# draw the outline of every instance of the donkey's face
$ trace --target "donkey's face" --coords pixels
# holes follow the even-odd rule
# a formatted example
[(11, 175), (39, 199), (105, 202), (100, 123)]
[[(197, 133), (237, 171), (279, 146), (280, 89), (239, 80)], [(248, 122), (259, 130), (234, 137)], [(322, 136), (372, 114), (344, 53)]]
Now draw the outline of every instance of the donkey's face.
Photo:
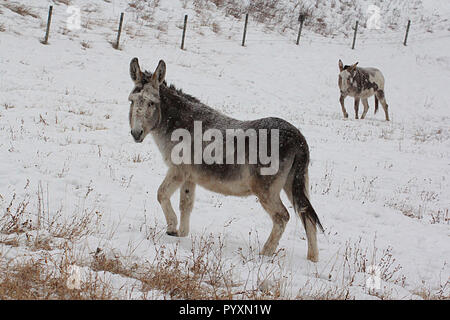
[(141, 72), (137, 58), (133, 58), (130, 63), (130, 76), (135, 85), (135, 86), (129, 96), (129, 101), (131, 102), (129, 114), (129, 119), (131, 130), (131, 134), (136, 142), (138, 143), (142, 142), (147, 134), (158, 126), (161, 120), (160, 98), (159, 87), (163, 82), (165, 77), (166, 67), (164, 60), (160, 60), (158, 66), (153, 74)]
[(353, 78), (358, 62), (350, 66), (344, 66), (341, 60), (339, 60), (339, 69), (340, 71), (338, 84), (341, 92), (344, 93), (348, 93), (348, 92), (352, 86), (353, 80)]

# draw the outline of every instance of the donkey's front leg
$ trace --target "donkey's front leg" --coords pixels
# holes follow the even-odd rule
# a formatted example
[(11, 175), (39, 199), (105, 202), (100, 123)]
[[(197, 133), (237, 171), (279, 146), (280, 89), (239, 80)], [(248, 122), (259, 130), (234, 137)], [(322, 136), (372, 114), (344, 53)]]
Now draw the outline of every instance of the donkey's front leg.
[(358, 119), (358, 114), (359, 108), (360, 98), (356, 98), (355, 96), (354, 101), (355, 117), (355, 119)]
[(345, 96), (341, 94), (339, 101), (340, 101), (341, 106), (344, 117), (344, 118), (348, 118), (348, 113), (346, 111), (344, 102), (345, 98)]
[(180, 205), (179, 203), (180, 211), (180, 225), (178, 233), (179, 237), (186, 237), (189, 233), (189, 225), (190, 215), (192, 211), (195, 198), (195, 184), (190, 181), (186, 181), (180, 189)]
[(176, 229), (177, 225), (177, 217), (173, 209), (171, 204), (170, 199), (173, 194), (183, 182), (183, 178), (181, 174), (174, 168), (170, 168), (164, 180), (160, 186), (157, 193), (157, 198), (164, 212), (167, 224), (167, 234), (176, 236), (178, 234)]
[(385, 113), (386, 121), (389, 121), (388, 109), (388, 105), (385, 99), (384, 91), (383, 90), (379, 90), (376, 92), (376, 96), (381, 103)]

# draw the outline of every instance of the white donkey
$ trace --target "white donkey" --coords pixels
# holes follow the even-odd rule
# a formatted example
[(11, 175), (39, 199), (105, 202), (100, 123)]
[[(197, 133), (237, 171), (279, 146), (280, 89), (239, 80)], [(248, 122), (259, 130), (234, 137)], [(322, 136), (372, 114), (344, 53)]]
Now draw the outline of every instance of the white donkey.
[(350, 96), (354, 97), (355, 119), (358, 119), (358, 111), (360, 99), (361, 99), (364, 106), (364, 110), (361, 119), (364, 119), (369, 108), (368, 102), (368, 98), (374, 95), (375, 97), (375, 114), (378, 110), (378, 101), (380, 101), (383, 107), (385, 113), (386, 121), (389, 121), (388, 109), (388, 105), (385, 100), (384, 87), (385, 82), (384, 77), (380, 70), (373, 68), (363, 68), (357, 67), (358, 62), (350, 66), (346, 65), (344, 66), (341, 60), (339, 60), (339, 69), (340, 71), (338, 84), (340, 91), (340, 102), (343, 114), (345, 118), (348, 118), (348, 114), (343, 103), (346, 96)]

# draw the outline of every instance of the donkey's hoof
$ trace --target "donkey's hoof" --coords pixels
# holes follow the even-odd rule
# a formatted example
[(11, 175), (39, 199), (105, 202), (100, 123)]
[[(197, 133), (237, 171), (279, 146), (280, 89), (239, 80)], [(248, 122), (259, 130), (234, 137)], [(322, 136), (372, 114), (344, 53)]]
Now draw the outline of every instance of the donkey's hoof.
[(187, 237), (189, 233), (188, 231), (178, 231), (177, 234), (178, 237)]
[(178, 231), (166, 231), (166, 234), (170, 236), (174, 236), (177, 237), (179, 236)]
[(319, 260), (317, 255), (309, 255), (308, 253), (307, 259), (311, 261), (312, 262), (317, 263)]
[(344, 114), (344, 118), (348, 118), (348, 114), (346, 114), (348, 113)]

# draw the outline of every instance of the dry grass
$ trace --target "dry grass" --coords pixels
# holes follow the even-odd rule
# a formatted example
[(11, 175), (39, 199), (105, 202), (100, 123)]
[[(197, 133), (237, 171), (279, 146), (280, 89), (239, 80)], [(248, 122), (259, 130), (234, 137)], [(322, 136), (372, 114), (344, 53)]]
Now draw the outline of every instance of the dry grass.
[(417, 187), (413, 178), (404, 185), (396, 189), (394, 195), (390, 198), (386, 200), (385, 205), (399, 211), (407, 217), (422, 220), (427, 220), (432, 224), (450, 224), (450, 219), (448, 208), (444, 208), (440, 207), (439, 198), (440, 198), (439, 193), (431, 190), (422, 190)]
[(20, 201), (21, 202), (16, 203), (16, 194), (14, 193), (9, 204), (6, 209), (3, 215), (0, 219), (0, 232), (4, 234), (21, 233), (32, 229), (32, 224), (31, 220), (27, 217), (26, 210), (29, 204), (29, 197), (26, 197)]
[(403, 286), (405, 282), (405, 277), (400, 274), (402, 267), (398, 264), (392, 254), (392, 247), (387, 247), (381, 251), (381, 256), (378, 255), (378, 249), (376, 245), (376, 237), (374, 240), (372, 248), (363, 248), (361, 244), (361, 237), (358, 241), (353, 243), (347, 242), (344, 254), (344, 265), (343, 272), (344, 274), (348, 273), (348, 277), (351, 283), (354, 281), (356, 273), (372, 274), (371, 267), (375, 265), (378, 269), (378, 275), (383, 281), (390, 282)]
[(105, 130), (109, 129), (107, 127), (102, 124), (84, 123), (83, 121), (80, 125), (87, 128), (91, 131)]
[[(137, 264), (131, 255), (132, 249), (125, 255), (114, 253), (105, 253), (103, 249), (98, 248), (93, 257), (91, 268), (97, 271), (103, 271), (136, 280), (136, 289), (142, 293), (144, 299), (152, 299), (157, 292), (157, 298), (172, 299), (179, 299), (222, 300), (239, 298), (244, 299), (271, 299), (288, 298), (283, 295), (286, 278), (281, 275), (275, 276), (274, 268), (277, 264), (272, 264), (267, 268), (263, 267), (263, 262), (251, 264), (253, 269), (248, 272), (253, 271), (258, 274), (258, 286), (247, 285), (248, 279), (240, 279), (234, 272), (235, 265), (227, 262), (224, 256), (224, 243), (221, 237), (216, 237), (212, 235), (202, 236), (192, 239), (192, 248), (190, 254), (180, 253), (178, 244), (169, 248), (166, 244), (159, 244), (159, 235), (154, 232), (148, 236), (148, 240), (155, 242), (155, 254), (152, 260)], [(275, 257), (274, 261), (280, 258)]]
[(66, 262), (54, 261), (48, 256), (43, 256), (36, 259), (32, 258), (24, 261), (16, 260), (9, 260), (0, 256), (0, 300), (46, 300), (53, 299), (60, 300), (64, 299), (73, 300), (98, 300), (119, 298), (113, 294), (110, 283), (98, 275), (92, 275), (82, 280), (79, 289), (69, 289), (67, 283), (70, 276), (69, 267), (70, 265)]
[[(20, 199), (14, 192), (0, 219), (0, 244), (2, 248), (15, 248), (27, 251), (26, 255), (14, 255), (16, 258), (8, 258), (8, 253), (0, 252), (0, 299), (71, 299), (108, 299), (119, 298), (113, 292), (111, 284), (97, 273), (93, 272), (88, 273), (81, 281), (80, 288), (73, 290), (68, 288), (67, 281), (71, 275), (70, 268), (78, 259), (68, 248), (69, 244), (73, 244), (91, 234), (97, 228), (100, 223), (98, 211), (85, 209), (83, 201), (79, 204), (80, 211), (66, 218), (64, 217), (62, 207), (54, 212), (50, 212), (48, 188), (46, 192), (39, 182), (37, 193), (37, 200), (31, 206), (31, 196), (27, 194)], [(83, 200), (86, 200), (92, 190), (88, 188), (86, 195)], [(30, 184), (28, 180), (24, 188), (28, 189)], [(55, 248), (54, 243), (58, 244)]]
[(425, 286), (415, 290), (413, 293), (416, 295), (420, 296), (422, 299), (427, 300), (450, 300), (450, 294), (448, 289), (450, 286), (450, 280), (448, 280), (437, 290), (433, 290), (429, 288), (425, 287)]
[[(101, 214), (94, 209), (85, 207), (86, 200), (94, 190), (88, 186), (86, 194), (80, 201), (77, 211), (67, 217), (62, 207), (56, 210), (50, 210), (49, 190), (38, 183), (35, 202), (28, 193), (20, 199), (13, 193), (0, 221), (0, 232), (5, 236), (0, 238), (0, 244), (3, 248), (27, 250), (29, 258), (8, 260), (5, 255), (0, 255), (0, 299), (104, 299), (117, 298), (119, 294), (126, 296), (127, 290), (116, 291), (109, 282), (103, 280), (99, 275), (104, 274), (118, 275), (133, 280), (144, 298), (152, 298), (156, 291), (168, 298), (197, 299), (231, 299), (237, 296), (248, 299), (275, 298), (282, 298), (283, 276), (275, 277), (276, 262), (264, 267), (263, 259), (256, 263), (256, 253), (251, 250), (247, 258), (252, 260), (254, 271), (258, 276), (258, 286), (250, 285), (249, 279), (239, 280), (234, 273), (234, 265), (227, 262), (224, 256), (224, 242), (221, 237), (210, 235), (193, 238), (190, 254), (180, 252), (178, 245), (170, 247), (160, 243), (160, 235), (154, 230), (147, 234), (147, 240), (154, 242), (155, 254), (153, 260), (137, 263), (133, 256), (134, 248), (125, 254), (107, 254), (99, 247), (93, 256), (90, 263), (86, 263), (86, 257), (78, 256), (68, 248), (99, 231)], [(71, 275), (70, 268), (74, 265), (84, 265), (88, 270), (82, 278), (80, 289), (72, 290), (67, 287), (67, 281)], [(28, 190), (30, 184), (28, 180), (24, 189)], [(269, 278), (275, 280), (268, 283)], [(274, 257), (274, 262), (280, 257)]]
[[(95, 233), (101, 215), (94, 209), (85, 209), (84, 202), (94, 190), (89, 187), (79, 206), (80, 210), (68, 218), (64, 218), (62, 207), (51, 214), (47, 191), (38, 183), (37, 202), (34, 219), (30, 212), (30, 196), (25, 196), (20, 202), (14, 194), (6, 209), (0, 224), (1, 233), (9, 236), (0, 241), (3, 246), (19, 248), (27, 247), (39, 255), (27, 260), (0, 260), (1, 273), (0, 280), (0, 298), (7, 299), (103, 299), (115, 298), (119, 294), (125, 296), (127, 292), (116, 291), (108, 282), (102, 281), (99, 275), (104, 273), (121, 276), (134, 281), (136, 290), (141, 292), (143, 298), (155, 298), (155, 293), (169, 299), (287, 299), (291, 298), (286, 289), (289, 285), (289, 275), (283, 271), (284, 252), (280, 249), (270, 262), (259, 257), (258, 239), (249, 238), (248, 248), (238, 250), (237, 254), (242, 264), (248, 267), (247, 279), (236, 273), (236, 266), (225, 258), (224, 250), (225, 244), (221, 236), (206, 235), (192, 238), (190, 254), (180, 250), (178, 245), (169, 246), (161, 241), (160, 231), (155, 228), (149, 230), (146, 239), (154, 244), (155, 253), (151, 261), (140, 262), (132, 255), (135, 250), (130, 248), (126, 254), (108, 254), (99, 247), (93, 256), (90, 263), (86, 264), (86, 258), (82, 259), (67, 249), (68, 244), (73, 244)], [(327, 287), (312, 281), (299, 291), (294, 299), (350, 299), (349, 288), (354, 284), (356, 276), (361, 273), (369, 273), (369, 265), (377, 265), (380, 271), (380, 276), (383, 281), (403, 285), (405, 279), (399, 273), (401, 267), (395, 263), (391, 248), (384, 249), (379, 256), (374, 242), (373, 250), (362, 249), (361, 240), (355, 243), (347, 242), (342, 256), (340, 268), (335, 260), (329, 272), (329, 278), (336, 284), (342, 279), (338, 287)], [(69, 269), (73, 264), (84, 265), (88, 270), (79, 290), (69, 290), (66, 285), (70, 273)], [(64, 250), (58, 261), (47, 254), (50, 250)], [(390, 298), (385, 291), (372, 291), (372, 295), (382, 298)], [(24, 189), (28, 189), (28, 181)]]
[(168, 32), (168, 23), (166, 22), (159, 22), (156, 27), (156, 28), (159, 32), (164, 33), (164, 34)]
[(442, 210), (437, 210), (435, 213), (433, 212), (430, 213), (431, 218), (430, 223), (432, 224), (436, 224), (440, 223), (445, 224), (450, 224), (450, 220), (449, 209), (440, 209)]
[(154, 21), (154, 15), (156, 10), (159, 6), (160, 4), (160, 0), (148, 0), (144, 1), (140, 0), (133, 0), (128, 3), (129, 8), (132, 9), (133, 12), (135, 16), (136, 22), (143, 21), (150, 22)]
[(346, 300), (350, 299), (350, 291), (348, 287), (343, 288), (335, 287), (331, 287), (312, 285), (310, 281), (307, 282), (299, 291), (295, 298), (299, 300)]
[(89, 41), (81, 41), (81, 43), (80, 43), (83, 49), (86, 49), (91, 48), (91, 45)]
[[(64, 214), (63, 206), (51, 213), (50, 208), (48, 189), (46, 191), (39, 182), (36, 194), (37, 199), (35, 208), (30, 208), (30, 195), (27, 193), (19, 200), (14, 192), (9, 203), (0, 219), (0, 233), (6, 235), (45, 231), (52, 237), (64, 239), (74, 242), (93, 233), (96, 229), (96, 225), (100, 224), (101, 213), (94, 208), (85, 208), (86, 199), (93, 190), (88, 187), (85, 197), (81, 199), (77, 210), (68, 216)], [(42, 238), (36, 237), (41, 242), (36, 244), (39, 246), (47, 246)], [(28, 180), (24, 189), (26, 190), (30, 184)]]
[(191, 256), (185, 257), (180, 256), (178, 245), (170, 249), (163, 245), (155, 246), (156, 253), (153, 260), (139, 265), (130, 262), (130, 256), (106, 255), (101, 248), (96, 250), (91, 267), (96, 271), (105, 271), (138, 280), (140, 284), (139, 290), (144, 293), (144, 297), (153, 298), (148, 296), (151, 292), (156, 290), (171, 299), (232, 299), (232, 271), (224, 267), (225, 263), (221, 258), (223, 247), (223, 243), (216, 248), (211, 236), (192, 240), (193, 246)]
[(84, 115), (91, 116), (93, 115), (92, 111), (86, 110), (84, 110), (80, 108), (80, 109), (77, 110), (73, 109), (75, 110), (70, 109), (66, 111), (69, 113), (70, 113), (78, 115)]
[(63, 4), (67, 6), (71, 5), (71, 0), (52, 0), (57, 4)]
[(132, 157), (132, 162), (136, 163), (140, 163), (144, 161), (144, 160), (140, 154), (137, 154)]
[[(105, 280), (104, 274), (118, 275), (134, 281), (132, 290), (140, 292), (142, 298), (219, 300), (234, 299), (290, 299), (285, 290), (290, 278), (277, 268), (284, 255), (277, 254), (270, 263), (258, 262), (255, 251), (251, 247), (249, 253), (246, 257), (249, 268), (249, 273), (258, 274), (257, 285), (247, 285), (250, 279), (242, 279), (237, 276), (233, 264), (228, 262), (224, 256), (224, 243), (221, 238), (209, 235), (192, 239), (192, 248), (190, 254), (180, 253), (179, 246), (154, 245), (156, 253), (151, 261), (140, 263), (133, 262), (132, 249), (126, 254), (108, 254), (99, 247), (93, 255), (91, 263), (85, 266), (78, 288), (69, 289), (72, 266), (84, 264), (66, 246), (63, 254), (57, 259), (43, 251), (38, 258), (8, 260), (0, 254), (0, 299), (119, 299), (127, 296), (130, 289), (120, 288), (116, 290), (109, 280)], [(354, 246), (347, 243), (343, 269), (338, 271), (346, 275), (347, 282), (341, 286), (336, 283), (332, 286), (309, 279), (293, 299), (338, 300), (351, 299), (350, 288), (357, 272), (367, 272), (368, 256), (357, 242)], [(398, 270), (392, 267), (393, 263), (388, 249), (378, 261), (381, 269), (381, 273), (383, 281), (391, 281)], [(429, 299), (445, 299), (445, 285), (441, 290), (436, 292), (429, 290), (417, 290), (416, 294)], [(373, 291), (368, 294), (384, 299), (389, 298), (387, 291)], [(157, 233), (149, 234), (149, 240), (159, 241)], [(263, 265), (269, 265), (269, 269)]]
[[(322, 270), (317, 270), (317, 279), (310, 279), (306, 283), (300, 290), (296, 298), (299, 299), (311, 299), (340, 300), (355, 299), (350, 293), (350, 289), (362, 285), (365, 287), (366, 294), (371, 295), (380, 299), (392, 299), (392, 293), (386, 284), (392, 285), (405, 286), (406, 277), (400, 273), (402, 268), (396, 261), (392, 254), (392, 248), (388, 247), (380, 251), (377, 247), (375, 238), (371, 247), (365, 247), (362, 243), (362, 238), (356, 241), (347, 241), (344, 248), (337, 253), (334, 259), (331, 259), (323, 265)], [(380, 281), (380, 288), (372, 287), (368, 287), (367, 282), (361, 283), (361, 279), (365, 281), (370, 277), (378, 277)], [(330, 282), (324, 282), (323, 277), (326, 277)], [(322, 278), (318, 275), (322, 273)]]
[[(156, 226), (148, 227), (146, 220), (142, 227), (145, 231), (145, 240), (151, 243), (155, 251), (146, 262), (135, 255), (136, 249), (130, 242), (129, 249), (123, 254), (117, 251), (99, 248), (89, 256), (74, 250), (76, 244), (99, 232), (101, 213), (85, 205), (94, 192), (93, 188), (88, 186), (85, 196), (80, 199), (77, 212), (65, 218), (63, 207), (51, 212), (48, 189), (39, 183), (34, 207), (31, 197), (27, 195), (19, 199), (14, 193), (6, 206), (0, 222), (0, 248), (11, 250), (28, 250), (27, 255), (12, 259), (0, 251), (0, 299), (119, 299), (128, 296), (130, 291), (138, 292), (144, 299), (276, 299), (308, 299), (339, 300), (352, 299), (351, 289), (360, 286), (361, 275), (370, 276), (372, 265), (377, 267), (378, 275), (384, 284), (404, 286), (405, 278), (401, 273), (401, 269), (392, 254), (392, 248), (378, 249), (374, 238), (373, 247), (364, 247), (361, 238), (355, 242), (348, 241), (334, 261), (323, 264), (323, 270), (317, 273), (317, 277), (309, 279), (295, 296), (291, 296), (288, 289), (291, 285), (291, 276), (284, 268), (285, 259), (284, 250), (279, 250), (270, 260), (259, 257), (259, 239), (249, 235), (248, 244), (236, 252), (237, 260), (230, 261), (225, 253), (225, 242), (221, 236), (209, 234), (191, 238), (191, 251), (180, 250), (179, 244), (168, 244), (163, 241), (164, 228)], [(426, 299), (448, 299), (448, 280), (438, 291), (422, 287), (414, 293)], [(71, 269), (74, 265), (82, 266), (83, 273), (78, 287), (74, 289), (68, 287), (73, 275)], [(383, 299), (391, 299), (391, 292), (384, 287), (380, 290), (367, 290), (367, 294)], [(106, 276), (125, 279), (132, 284), (116, 288)], [(24, 189), (28, 190), (30, 184), (28, 180)], [(241, 267), (247, 268), (248, 274)], [(328, 282), (323, 279), (328, 275)]]
[(12, 3), (4, 3), (3, 6), (8, 9), (19, 15), (24, 16), (30, 16), (34, 18), (39, 18), (39, 16), (30, 9), (28, 8), (24, 5)]
[(212, 31), (217, 34), (219, 34), (221, 32), (221, 28), (219, 22), (215, 21), (212, 24)]

